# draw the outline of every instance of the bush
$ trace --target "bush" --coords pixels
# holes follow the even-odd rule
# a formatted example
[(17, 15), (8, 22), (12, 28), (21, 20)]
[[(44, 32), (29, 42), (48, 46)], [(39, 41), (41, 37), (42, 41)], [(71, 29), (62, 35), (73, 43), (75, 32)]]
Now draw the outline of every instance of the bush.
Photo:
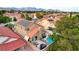
[(7, 23), (12, 21), (12, 19), (8, 17), (4, 16), (0, 16), (0, 23)]
[(30, 18), (26, 13), (26, 15), (25, 19), (28, 20), (32, 20), (31, 16)]
[(13, 28), (15, 26), (12, 24), (6, 24), (5, 27)]

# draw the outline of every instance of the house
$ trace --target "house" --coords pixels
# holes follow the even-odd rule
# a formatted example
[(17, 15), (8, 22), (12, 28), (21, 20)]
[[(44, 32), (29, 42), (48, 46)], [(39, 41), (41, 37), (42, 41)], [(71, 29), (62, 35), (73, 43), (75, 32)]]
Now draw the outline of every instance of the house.
[(0, 27), (0, 51), (12, 51), (22, 47), (26, 45), (26, 41), (25, 43), (21, 37), (20, 39), (20, 36), (15, 33), (10, 29), (6, 27)]
[[(31, 22), (27, 20), (21, 20), (20, 22), (16, 23), (16, 24), (13, 29), (14, 31), (24, 39), (30, 44), (27, 45), (29, 45), (35, 49), (38, 50), (40, 50), (46, 47), (47, 46), (46, 42), (42, 42), (44, 41), (42, 40), (45, 36), (46, 38), (45, 33), (42, 27), (43, 26), (41, 26), (34, 22)], [(26, 39), (27, 37), (28, 39), (29, 40)], [(41, 45), (41, 49), (40, 47)]]
[(21, 14), (16, 12), (14, 13), (9, 13), (7, 12), (3, 15), (11, 18), (12, 18), (12, 22), (14, 18), (14, 17), (18, 20), (15, 22), (18, 22), (23, 19), (21, 16)]
[[(33, 22), (26, 20), (21, 20), (20, 22), (16, 23), (16, 24), (13, 29), (13, 30), (19, 34), (19, 36), (20, 34), (22, 38), (26, 38), (24, 37), (29, 36), (31, 39), (33, 35), (37, 33), (36, 32), (40, 30), (42, 28), (38, 26), (40, 25), (38, 25)], [(30, 33), (32, 34), (29, 34)]]

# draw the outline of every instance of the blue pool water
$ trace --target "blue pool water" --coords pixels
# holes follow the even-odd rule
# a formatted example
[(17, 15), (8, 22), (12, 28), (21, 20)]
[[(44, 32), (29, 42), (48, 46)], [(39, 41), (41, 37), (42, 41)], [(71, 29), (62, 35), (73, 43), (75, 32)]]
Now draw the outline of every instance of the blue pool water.
[(47, 39), (47, 43), (49, 44), (54, 43), (55, 40), (49, 37)]

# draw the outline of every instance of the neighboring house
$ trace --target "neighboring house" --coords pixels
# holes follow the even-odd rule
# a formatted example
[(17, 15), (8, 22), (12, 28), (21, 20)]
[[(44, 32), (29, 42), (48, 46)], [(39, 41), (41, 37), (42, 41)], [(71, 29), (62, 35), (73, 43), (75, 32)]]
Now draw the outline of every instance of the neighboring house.
[(38, 19), (36, 15), (37, 14), (34, 14), (32, 19), (33, 21), (37, 21)]
[(0, 27), (0, 51), (10, 51), (15, 50), (22, 47), (26, 45), (26, 41), (25, 43), (22, 38), (21, 38), (15, 33), (10, 29), (6, 27)]
[(36, 23), (44, 27), (44, 29), (49, 29), (49, 27), (54, 28), (55, 28), (55, 25), (51, 22), (48, 21), (48, 19), (42, 19)]
[(12, 18), (13, 21), (14, 17), (18, 20), (15, 22), (18, 22), (24, 18), (21, 18), (21, 14), (16, 12), (14, 13), (9, 13), (7, 12), (3, 15), (11, 18)]

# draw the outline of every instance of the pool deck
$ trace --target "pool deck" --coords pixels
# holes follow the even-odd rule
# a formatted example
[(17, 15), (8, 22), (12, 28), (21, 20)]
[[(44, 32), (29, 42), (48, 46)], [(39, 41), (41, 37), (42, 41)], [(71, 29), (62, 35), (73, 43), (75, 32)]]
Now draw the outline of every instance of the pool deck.
[(47, 43), (41, 40), (36, 40), (35, 42), (39, 44), (46, 44), (47, 46), (45, 48), (41, 50), (37, 47), (36, 48), (36, 44), (32, 44), (34, 43), (27, 42), (27, 46), (24, 46), (24, 49), (20, 51), (47, 51), (48, 50), (48, 46), (52, 44), (51, 42), (51, 44), (47, 44)]
[(42, 44), (40, 43), (47, 44), (41, 40), (36, 40), (37, 43)]

